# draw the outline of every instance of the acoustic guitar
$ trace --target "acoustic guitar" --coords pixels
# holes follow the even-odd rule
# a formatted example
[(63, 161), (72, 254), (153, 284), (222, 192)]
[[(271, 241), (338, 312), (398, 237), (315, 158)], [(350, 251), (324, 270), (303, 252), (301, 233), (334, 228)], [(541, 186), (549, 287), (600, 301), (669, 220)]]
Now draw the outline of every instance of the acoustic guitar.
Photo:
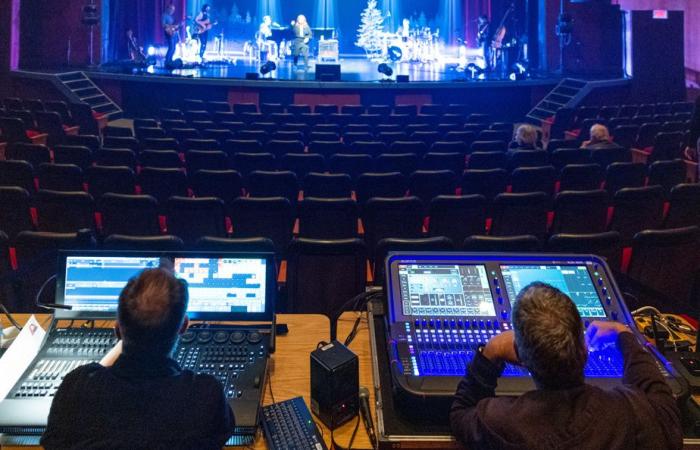
[(205, 20), (207, 21), (197, 22), (196, 21), (197, 27), (197, 34), (201, 34), (206, 32), (212, 29), (213, 27), (214, 26), (218, 24), (218, 21), (213, 22), (212, 23), (210, 19)]

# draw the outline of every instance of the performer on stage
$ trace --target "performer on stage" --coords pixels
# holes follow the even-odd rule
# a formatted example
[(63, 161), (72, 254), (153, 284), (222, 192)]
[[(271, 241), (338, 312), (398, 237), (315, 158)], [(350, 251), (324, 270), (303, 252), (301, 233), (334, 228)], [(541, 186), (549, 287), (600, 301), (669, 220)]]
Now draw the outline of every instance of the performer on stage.
[(204, 55), (206, 51), (208, 39), (208, 33), (212, 26), (209, 14), (211, 8), (208, 4), (204, 4), (201, 9), (199, 14), (196, 16), (195, 21), (198, 28), (198, 32), (197, 36), (200, 43), (200, 59), (203, 59)]
[(298, 66), (298, 62), (299, 56), (303, 57), (305, 66), (308, 71), (309, 66), (308, 61), (309, 45), (308, 45), (313, 36), (312, 31), (308, 24), (305, 16), (300, 14), (296, 21), (292, 21), (293, 32), (295, 37), (293, 47), (294, 66)]
[(407, 42), (410, 35), (410, 21), (407, 17), (402, 20), (402, 25), (398, 28), (397, 33), (397, 35), (401, 38), (403, 42)]
[(272, 20), (271, 16), (267, 15), (263, 17), (263, 20), (259, 26), (258, 37), (259, 39), (264, 40), (269, 39), (272, 35)]
[(128, 29), (126, 33), (127, 41), (127, 47), (130, 60), (134, 62), (141, 63), (146, 60), (146, 56), (143, 51), (143, 47), (139, 46), (138, 41), (134, 35), (132, 29)]
[(165, 58), (165, 66), (168, 67), (172, 65), (173, 58), (179, 38), (178, 31), (180, 26), (175, 23), (174, 12), (175, 14), (175, 8), (174, 4), (169, 4), (165, 9), (164, 13), (163, 13), (161, 22), (164, 32), (166, 41), (168, 45), (168, 49)]
[(480, 15), (477, 20), (477, 24), (478, 28), (477, 33), (477, 42), (482, 50), (485, 63), (485, 70), (492, 71), (492, 66), (491, 62), (492, 58), (491, 53), (490, 25), (487, 15)]

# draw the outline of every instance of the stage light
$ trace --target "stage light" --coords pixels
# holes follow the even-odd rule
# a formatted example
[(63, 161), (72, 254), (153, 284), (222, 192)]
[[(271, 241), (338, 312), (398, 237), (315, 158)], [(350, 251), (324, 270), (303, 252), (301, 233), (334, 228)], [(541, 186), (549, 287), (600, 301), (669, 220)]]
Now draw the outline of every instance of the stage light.
[(401, 48), (396, 46), (392, 46), (388, 48), (388, 55), (389, 59), (393, 62), (396, 62), (402, 59), (403, 53)]
[(391, 67), (387, 64), (383, 63), (378, 66), (378, 72), (388, 77), (390, 77), (393, 75), (393, 71)]
[(529, 75), (527, 67), (521, 62), (516, 62), (512, 67), (509, 75), (509, 79), (513, 81), (519, 80), (523, 80), (527, 79)]
[(277, 69), (276, 64), (272, 61), (268, 61), (260, 67), (260, 74), (264, 76), (265, 75)]
[(473, 63), (469, 63), (464, 70), (470, 73), (470, 78), (473, 79), (477, 78), (480, 75), (484, 73), (484, 69), (483, 69), (476, 64), (472, 62)]
[(147, 49), (147, 55), (150, 56), (154, 56), (156, 54), (156, 50), (154, 46), (149, 46)]

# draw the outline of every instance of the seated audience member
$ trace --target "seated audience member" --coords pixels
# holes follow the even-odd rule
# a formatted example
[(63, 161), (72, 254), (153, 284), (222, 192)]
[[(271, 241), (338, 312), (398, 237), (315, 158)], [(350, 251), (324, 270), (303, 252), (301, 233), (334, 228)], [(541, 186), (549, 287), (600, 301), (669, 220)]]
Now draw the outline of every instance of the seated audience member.
[[(520, 292), (513, 310), (513, 330), (497, 335), (477, 352), (464, 379), (460, 382), (450, 413), (451, 426), (456, 437), (469, 449), (493, 449), (498, 448), (521, 449), (682, 449), (682, 429), (679, 409), (652, 356), (642, 347), (628, 328), (620, 323), (595, 321), (589, 326), (585, 338), (582, 321), (572, 300), (556, 288), (542, 283), (532, 283)], [(623, 386), (608, 390), (585, 384), (584, 372), (589, 346), (595, 348), (616, 343), (624, 359)], [(506, 362), (523, 365), (532, 375), (536, 389), (518, 397), (495, 397), (495, 389)]]
[(581, 147), (591, 150), (604, 149), (612, 149), (623, 148), (613, 142), (608, 130), (607, 127), (601, 124), (594, 124), (590, 130), (590, 139), (582, 143)]
[(198, 375), (188, 370), (182, 370), (171, 356), (180, 334), (184, 333), (188, 326), (188, 320), (185, 314), (188, 302), (187, 283), (177, 279), (169, 270), (161, 269), (144, 270), (139, 276), (130, 280), (119, 296), (118, 319), (115, 330), (121, 342), (99, 363), (93, 363), (75, 369), (66, 376), (54, 398), (41, 444), (47, 449), (152, 449), (157, 448), (180, 449), (220, 449), (234, 430), (234, 418), (219, 381), (209, 375)]
[(514, 141), (510, 144), (511, 150), (538, 150), (539, 148), (537, 144), (538, 138), (538, 134), (536, 128), (528, 124), (521, 124), (516, 130)]

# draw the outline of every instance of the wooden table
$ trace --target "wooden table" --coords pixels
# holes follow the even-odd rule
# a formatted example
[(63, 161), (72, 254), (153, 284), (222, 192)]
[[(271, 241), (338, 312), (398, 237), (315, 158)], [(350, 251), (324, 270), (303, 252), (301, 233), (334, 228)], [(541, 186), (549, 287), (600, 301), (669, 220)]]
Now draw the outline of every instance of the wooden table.
[[(329, 319), (321, 315), (279, 314), (277, 318), (278, 324), (287, 324), (289, 329), (288, 334), (277, 337), (277, 349), (270, 359), (268, 367), (269, 373), (269, 384), (265, 387), (264, 404), (273, 404), (270, 389), (277, 402), (302, 395), (308, 407), (310, 403), (310, 365), (309, 354), (316, 348), (318, 341), (329, 341)], [(356, 337), (350, 346), (351, 350), (357, 354), (359, 359), (360, 385), (367, 387), (370, 392), (370, 405), (374, 405), (374, 399), (368, 330), (366, 314), (364, 314)], [(347, 447), (357, 419), (352, 420), (333, 431), (333, 438), (342, 449)], [(347, 312), (342, 315), (338, 322), (338, 336), (341, 341), (348, 335), (359, 313), (355, 312)], [(361, 422), (352, 449), (371, 449), (369, 439)], [(331, 448), (330, 441), (331, 433), (320, 421), (316, 420), (323, 433), (327, 446)], [(267, 449), (266, 443), (260, 432), (254, 445), (254, 449)], [(51, 316), (45, 314), (36, 317), (45, 329), (50, 325)], [(18, 314), (14, 317), (22, 324), (28, 320), (29, 314)], [(98, 321), (95, 326), (106, 327), (112, 326), (110, 321)], [(26, 449), (30, 447), (13, 447), (3, 446), (2, 450), (17, 449)], [(9, 326), (7, 319), (2, 315), (0, 322), (4, 326)], [(374, 420), (377, 415), (372, 407)]]

